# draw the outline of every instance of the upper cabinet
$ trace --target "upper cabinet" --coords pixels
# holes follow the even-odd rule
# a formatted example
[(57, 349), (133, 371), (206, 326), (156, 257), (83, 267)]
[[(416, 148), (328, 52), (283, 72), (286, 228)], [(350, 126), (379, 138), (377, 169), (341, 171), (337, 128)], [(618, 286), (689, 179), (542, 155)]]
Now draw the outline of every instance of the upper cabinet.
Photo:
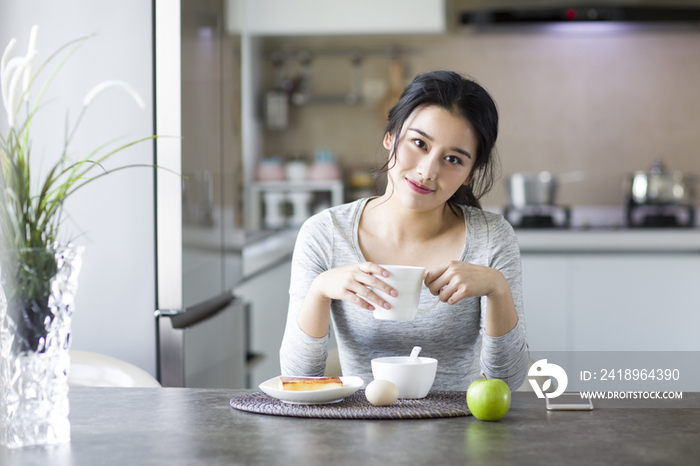
[(230, 34), (246, 34), (266, 36), (318, 35), (385, 34), (430, 34), (446, 32), (446, 11), (445, 0), (259, 0), (227, 0), (227, 29)]

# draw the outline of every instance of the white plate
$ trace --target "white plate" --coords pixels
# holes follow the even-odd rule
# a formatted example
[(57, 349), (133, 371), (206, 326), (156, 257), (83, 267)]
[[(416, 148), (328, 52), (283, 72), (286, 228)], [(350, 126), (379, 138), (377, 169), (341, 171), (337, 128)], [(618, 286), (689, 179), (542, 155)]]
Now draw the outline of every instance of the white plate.
[(340, 377), (344, 387), (337, 387), (319, 390), (299, 391), (283, 390), (279, 388), (279, 376), (270, 379), (260, 384), (259, 387), (263, 392), (284, 402), (295, 404), (324, 404), (337, 402), (357, 391), (363, 384), (363, 380), (359, 377), (352, 376), (348, 377)]

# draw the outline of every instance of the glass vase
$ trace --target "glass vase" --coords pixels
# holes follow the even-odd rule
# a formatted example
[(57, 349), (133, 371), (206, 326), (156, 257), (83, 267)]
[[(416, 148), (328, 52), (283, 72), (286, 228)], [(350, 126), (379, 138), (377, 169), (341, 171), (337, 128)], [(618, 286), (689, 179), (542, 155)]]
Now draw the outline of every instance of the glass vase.
[(71, 323), (81, 259), (82, 248), (69, 245), (50, 248), (2, 251), (0, 260), (0, 443), (10, 448), (61, 443), (70, 441), (68, 381)]

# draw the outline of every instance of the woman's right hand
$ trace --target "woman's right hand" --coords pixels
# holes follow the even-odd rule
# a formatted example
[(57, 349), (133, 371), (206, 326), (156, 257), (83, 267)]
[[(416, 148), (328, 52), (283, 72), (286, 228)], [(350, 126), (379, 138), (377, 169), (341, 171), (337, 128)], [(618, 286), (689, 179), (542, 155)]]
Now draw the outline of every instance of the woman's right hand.
[(378, 289), (392, 296), (397, 296), (397, 292), (387, 284), (372, 274), (388, 277), (389, 273), (378, 265), (371, 262), (367, 262), (336, 268), (319, 274), (313, 282), (309, 291), (315, 293), (320, 297), (327, 300), (333, 299), (346, 301), (368, 310), (374, 310), (376, 305), (389, 310), (392, 306), (370, 288)]
[(343, 300), (354, 304), (362, 308), (373, 311), (375, 305), (390, 309), (390, 304), (376, 294), (370, 287), (381, 290), (392, 296), (397, 296), (397, 292), (384, 282), (380, 280), (373, 275), (389, 276), (388, 272), (376, 264), (368, 262), (335, 268), (318, 275), (312, 283), (305, 297), (297, 317), (297, 322), (302, 331), (315, 338), (319, 338), (328, 334), (330, 317), (330, 300)]

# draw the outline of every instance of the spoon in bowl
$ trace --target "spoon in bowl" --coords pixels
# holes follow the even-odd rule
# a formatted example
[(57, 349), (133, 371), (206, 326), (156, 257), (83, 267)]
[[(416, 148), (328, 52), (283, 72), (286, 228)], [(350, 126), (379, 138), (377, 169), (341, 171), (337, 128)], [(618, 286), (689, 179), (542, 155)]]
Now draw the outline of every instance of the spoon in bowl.
[(412, 351), (409, 357), (407, 364), (414, 364), (417, 362), (419, 353), (423, 349), (419, 346), (415, 346)]

